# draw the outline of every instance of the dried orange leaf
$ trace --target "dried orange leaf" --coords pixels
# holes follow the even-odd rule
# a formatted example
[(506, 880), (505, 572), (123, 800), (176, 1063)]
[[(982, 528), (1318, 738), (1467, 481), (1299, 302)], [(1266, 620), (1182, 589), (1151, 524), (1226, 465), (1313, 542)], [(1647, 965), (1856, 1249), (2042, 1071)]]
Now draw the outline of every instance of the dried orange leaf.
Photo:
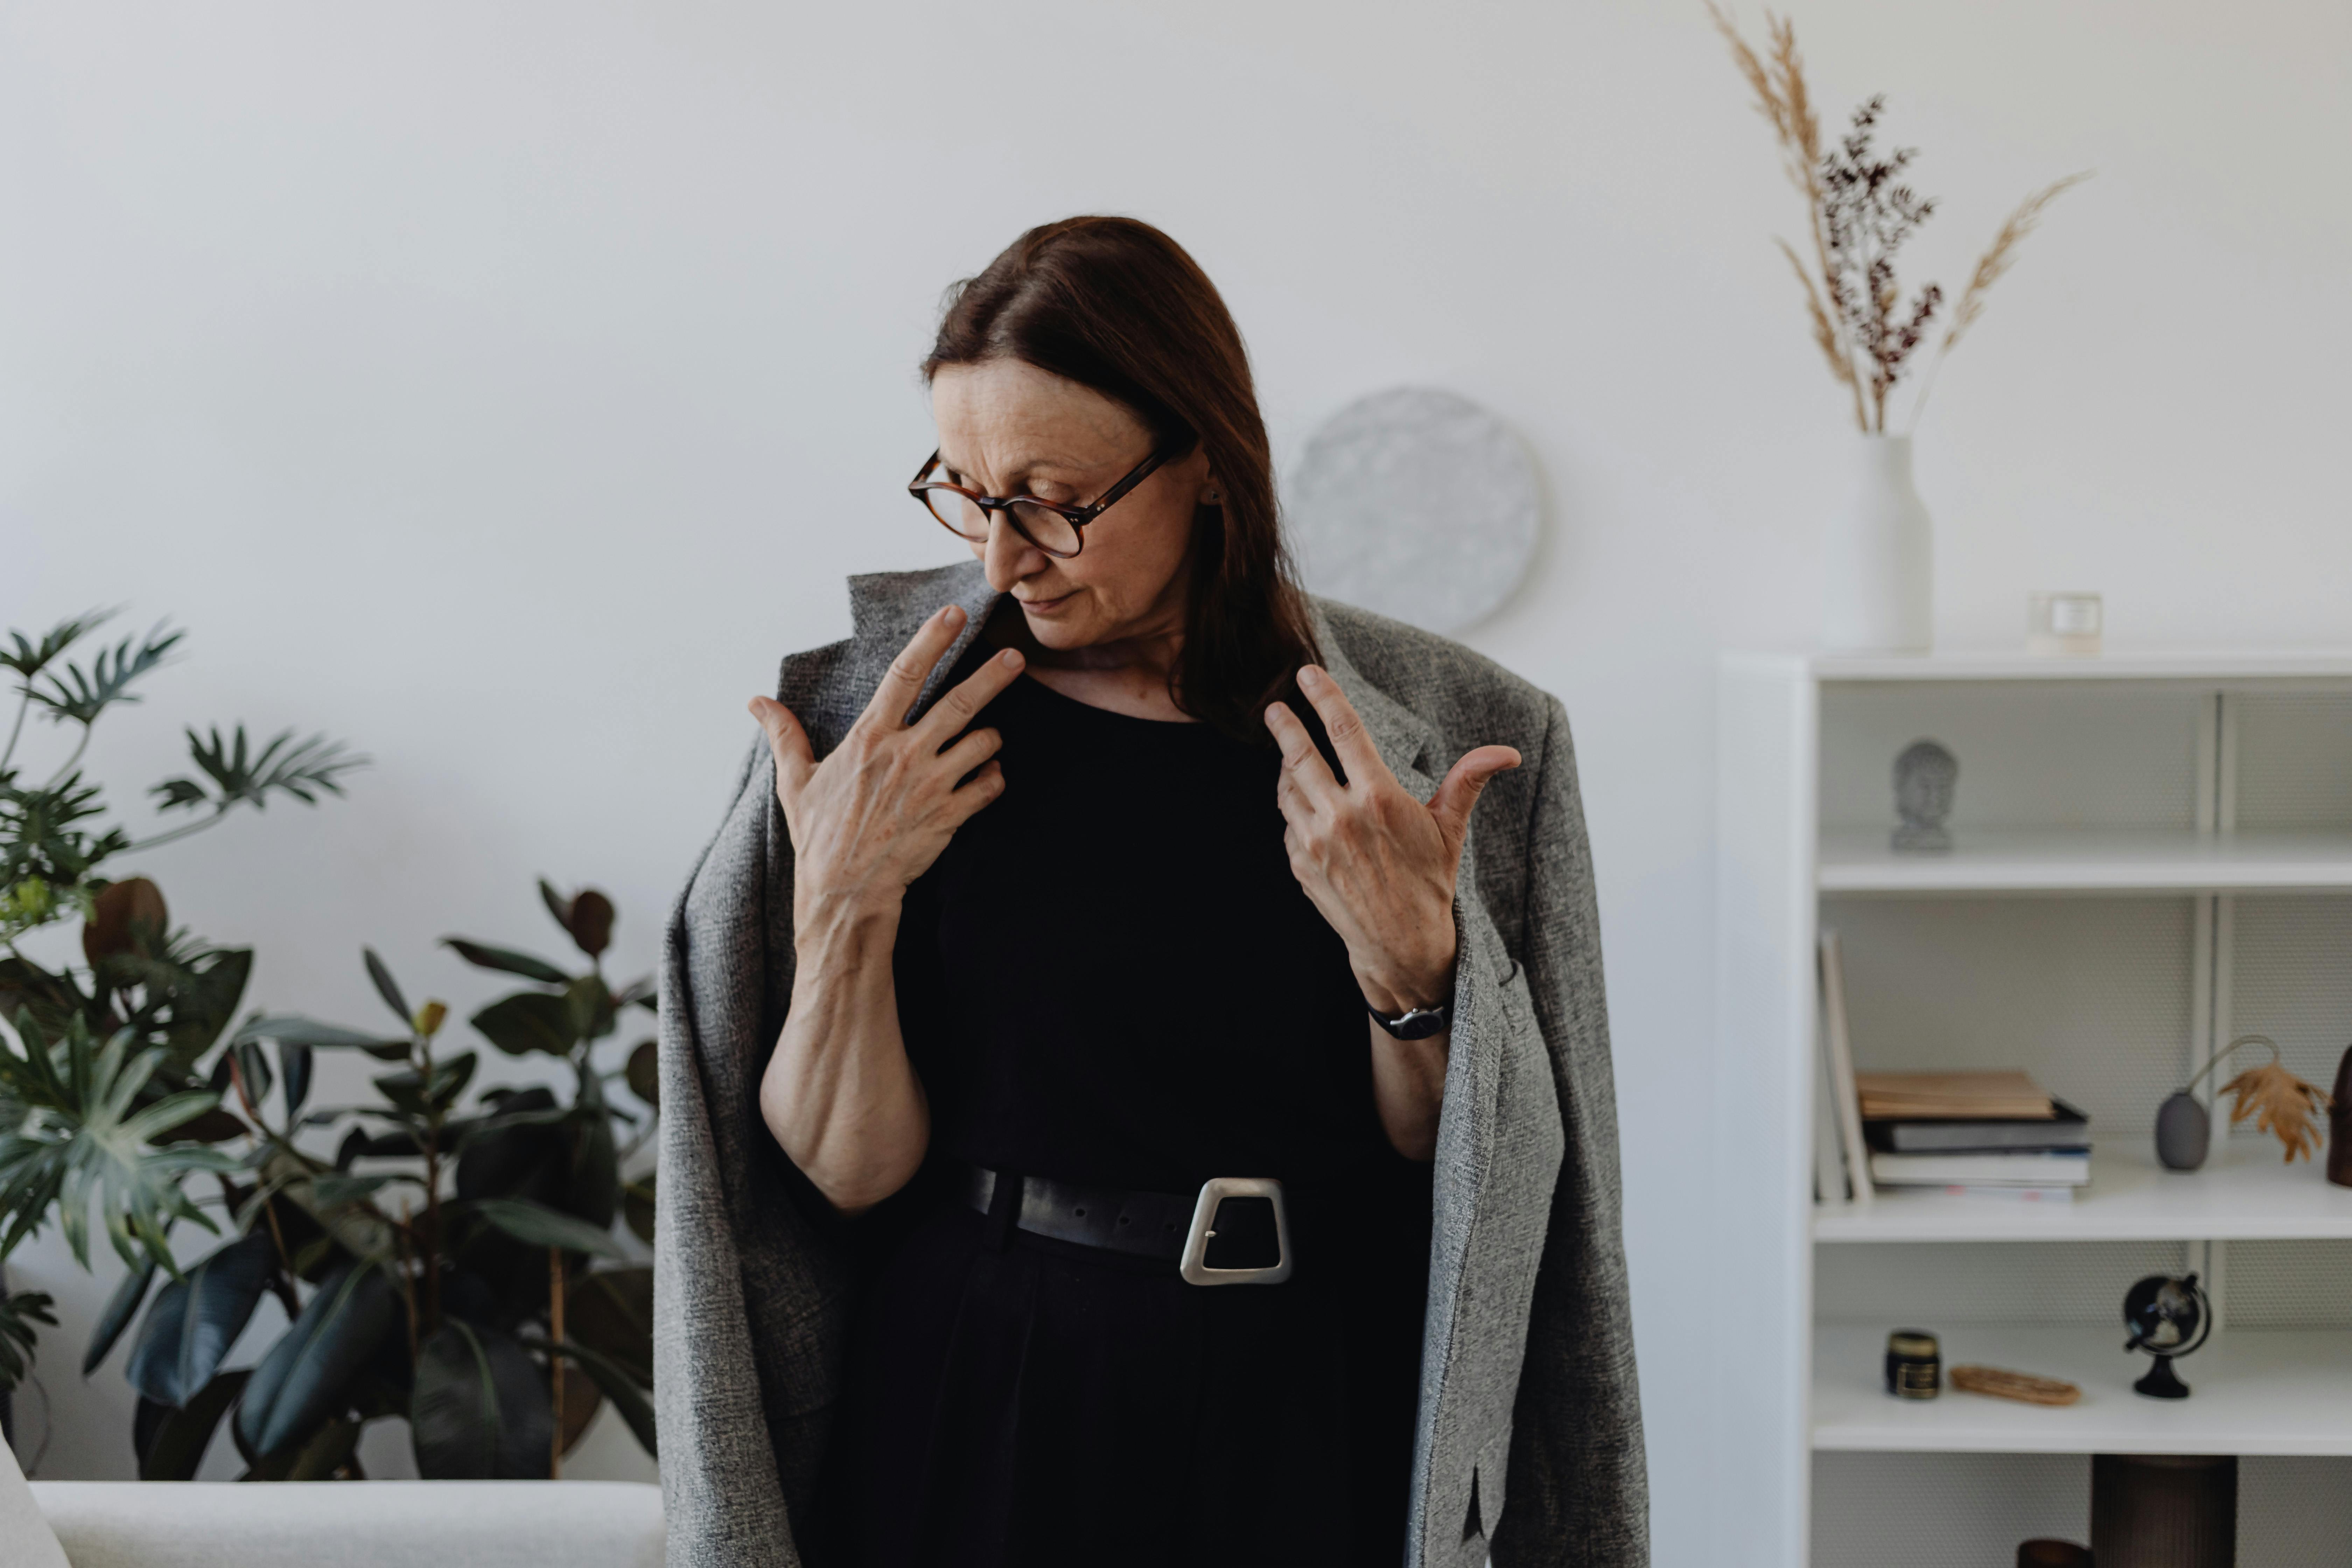
[(2220, 1092), (2236, 1098), (2231, 1115), (2232, 1126), (2252, 1118), (2257, 1131), (2275, 1135), (2284, 1147), (2286, 1163), (2309, 1155), (2322, 1144), (2317, 1120), (2332, 1107), (2331, 1097), (2274, 1062), (2244, 1071), (2223, 1087)]

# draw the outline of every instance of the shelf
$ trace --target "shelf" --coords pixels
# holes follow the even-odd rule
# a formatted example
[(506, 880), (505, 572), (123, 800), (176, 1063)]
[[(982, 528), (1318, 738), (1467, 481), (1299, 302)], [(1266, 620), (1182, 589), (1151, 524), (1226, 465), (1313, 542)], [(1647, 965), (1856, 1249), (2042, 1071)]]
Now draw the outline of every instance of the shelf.
[[(2168, 1172), (2143, 1153), (2095, 1152), (2092, 1183), (2071, 1203), (2034, 1204), (1919, 1189), (1881, 1189), (1871, 1207), (1815, 1208), (1811, 1233), (1818, 1243), (1893, 1242), (2352, 1239), (2352, 1190), (2326, 1183), (2320, 1164), (2310, 1160), (2284, 1163), (2275, 1141), (2219, 1138), (2208, 1166), (2195, 1173)], [(2144, 1142), (2152, 1135), (2146, 1130), (2118, 1130), (2116, 1140)]]
[(2313, 647), (2303, 649), (2127, 649), (2092, 656), (2036, 656), (2016, 649), (1958, 650), (1924, 655), (1799, 655), (1799, 662), (1815, 679), (1824, 682), (1889, 683), (1931, 681), (2165, 681), (2193, 682), (2352, 680), (2352, 648)]
[(2083, 1399), (2072, 1407), (2046, 1408), (1946, 1390), (1936, 1401), (1899, 1402), (1882, 1392), (1886, 1327), (1822, 1325), (1813, 1333), (1812, 1446), (1816, 1451), (2208, 1453), (2352, 1456), (2352, 1331), (2228, 1330), (2178, 1365), (2192, 1396), (2174, 1403), (2134, 1394), (2130, 1385), (2148, 1368), (2150, 1357), (2124, 1351), (2121, 1322), (2110, 1329), (1959, 1326), (1939, 1333), (1945, 1367), (1975, 1363), (2066, 1380), (2083, 1388)]
[(1939, 854), (1896, 853), (1888, 843), (1888, 829), (1822, 829), (1815, 885), (1822, 893), (2151, 893), (2222, 891), (2326, 891), (2352, 889), (2352, 832), (2244, 832), (2202, 835), (2190, 831), (2074, 828), (1958, 830), (1954, 850)]

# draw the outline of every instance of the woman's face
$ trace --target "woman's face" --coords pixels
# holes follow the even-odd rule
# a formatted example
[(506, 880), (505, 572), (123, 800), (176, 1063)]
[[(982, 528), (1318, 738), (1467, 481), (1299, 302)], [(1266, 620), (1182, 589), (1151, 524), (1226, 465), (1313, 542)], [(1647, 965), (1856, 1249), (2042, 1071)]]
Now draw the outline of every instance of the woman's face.
[[(1214, 491), (1204, 452), (1198, 449), (1181, 461), (1161, 466), (1085, 529), (1082, 552), (1066, 561), (1049, 556), (1024, 539), (1002, 512), (992, 513), (989, 537), (971, 545), (992, 586), (1019, 601), (1032, 636), (1044, 647), (1064, 650), (1180, 631), (1194, 510)], [(942, 366), (932, 377), (931, 402), (942, 459), (951, 481), (999, 498), (1026, 494), (1065, 505), (1088, 505), (1145, 459), (1153, 448), (1150, 433), (1129, 410), (1103, 395), (1020, 361), (1000, 358), (975, 364)]]

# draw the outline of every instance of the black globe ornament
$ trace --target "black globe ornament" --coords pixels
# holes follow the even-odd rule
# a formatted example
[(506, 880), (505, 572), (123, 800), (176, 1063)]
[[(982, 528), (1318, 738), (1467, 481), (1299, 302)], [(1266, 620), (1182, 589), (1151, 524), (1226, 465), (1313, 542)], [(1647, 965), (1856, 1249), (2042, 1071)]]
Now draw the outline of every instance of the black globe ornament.
[(2191, 1390), (2173, 1372), (2172, 1360), (2200, 1349), (2211, 1332), (2211, 1309), (2194, 1272), (2180, 1278), (2159, 1275), (2146, 1277), (2130, 1287), (2122, 1310), (2130, 1336), (2125, 1349), (2147, 1351), (2156, 1360), (2153, 1368), (2133, 1385), (2137, 1393), (2152, 1398), (2177, 1399), (2188, 1397)]

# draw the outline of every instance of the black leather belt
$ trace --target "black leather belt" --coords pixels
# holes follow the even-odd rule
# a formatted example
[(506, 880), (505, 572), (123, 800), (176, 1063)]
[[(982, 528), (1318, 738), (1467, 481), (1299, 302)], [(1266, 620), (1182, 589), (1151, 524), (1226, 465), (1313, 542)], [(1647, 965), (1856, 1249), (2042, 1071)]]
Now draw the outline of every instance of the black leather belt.
[(1268, 1179), (1215, 1177), (1194, 1196), (1084, 1184), (1032, 1175), (1003, 1178), (1020, 1186), (1016, 1204), (1009, 1188), (999, 1201), (1000, 1173), (978, 1165), (967, 1165), (961, 1184), (964, 1201), (1002, 1226), (1070, 1243), (1177, 1263), (1182, 1278), (1194, 1284), (1279, 1283), (1289, 1277), (1292, 1262), (1287, 1220), (1280, 1184)]

